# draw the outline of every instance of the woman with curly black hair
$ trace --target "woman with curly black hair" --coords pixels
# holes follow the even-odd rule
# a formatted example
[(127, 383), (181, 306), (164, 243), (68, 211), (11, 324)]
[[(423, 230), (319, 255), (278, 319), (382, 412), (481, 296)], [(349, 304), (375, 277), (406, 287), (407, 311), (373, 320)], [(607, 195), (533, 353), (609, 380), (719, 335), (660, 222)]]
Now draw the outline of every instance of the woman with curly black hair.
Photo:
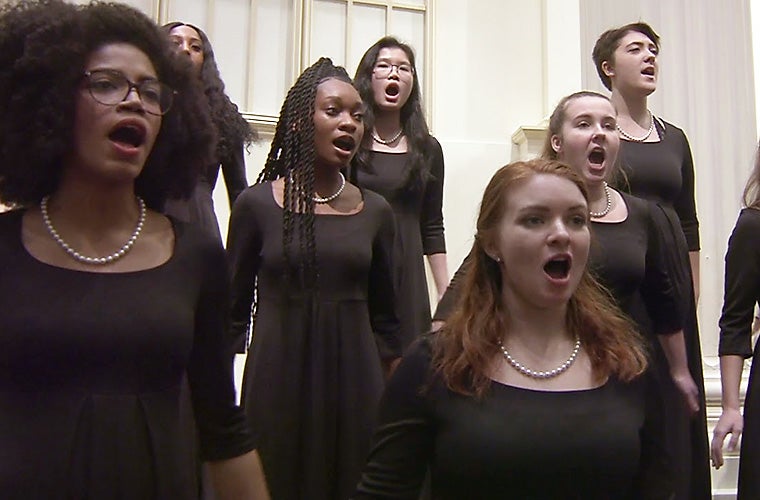
[(216, 151), (216, 160), (203, 170), (198, 183), (189, 200), (170, 200), (167, 204), (165, 212), (182, 220), (199, 224), (213, 233), (221, 240), (221, 236), (214, 208), (212, 193), (217, 181), (220, 166), (223, 174), (230, 207), (238, 196), (247, 186), (244, 152), (245, 147), (256, 138), (255, 132), (240, 114), (237, 107), (225, 93), (225, 87), (220, 75), (210, 41), (202, 30), (192, 25), (179, 22), (173, 22), (162, 26), (179, 53), (186, 55), (200, 81), (207, 99), (212, 120), (217, 132), (218, 139)]
[(218, 498), (267, 498), (258, 456), (240, 408), (235, 405), (231, 363), (224, 339), (228, 289), (224, 252), (218, 242), (187, 225), (169, 219), (156, 211), (169, 195), (181, 196), (192, 191), (198, 171), (212, 159), (213, 140), (207, 108), (198, 86), (173, 59), (170, 46), (158, 27), (137, 10), (118, 4), (94, 3), (80, 7), (54, 0), (10, 4), (0, 8), (0, 200), (17, 208), (0, 216), (0, 290), (0, 397), (0, 491), (16, 498), (191, 498), (197, 497), (192, 429), (183, 419), (181, 385), (185, 375), (189, 381), (201, 455), (208, 461)]
[(232, 327), (241, 345), (246, 340), (254, 310), (253, 340), (246, 363), (243, 386), (244, 407), (249, 422), (260, 434), (259, 451), (274, 499), (342, 500), (352, 494), (368, 449), (375, 412), (384, 383), (384, 372), (400, 355), (391, 268), (394, 223), (391, 208), (381, 196), (348, 183), (342, 173), (359, 146), (364, 129), (362, 119), (364, 105), (346, 72), (324, 57), (303, 72), (285, 98), (265, 167), (256, 184), (242, 193), (232, 211), (227, 248), (233, 273)]
[(351, 175), (353, 181), (384, 196), (393, 208), (397, 226), (397, 236), (394, 256), (397, 268), (399, 316), (401, 321), (402, 346), (406, 347), (416, 337), (431, 327), (430, 303), (423, 256), (427, 254), (439, 300), (445, 291), (449, 280), (447, 267), (442, 208), (444, 172), (443, 154), (439, 142), (430, 134), (422, 111), (420, 85), (415, 66), (415, 58), (412, 48), (392, 37), (384, 37), (367, 50), (361, 60), (355, 76), (355, 83), (364, 102), (368, 104), (365, 119), (366, 134), (355, 159)]

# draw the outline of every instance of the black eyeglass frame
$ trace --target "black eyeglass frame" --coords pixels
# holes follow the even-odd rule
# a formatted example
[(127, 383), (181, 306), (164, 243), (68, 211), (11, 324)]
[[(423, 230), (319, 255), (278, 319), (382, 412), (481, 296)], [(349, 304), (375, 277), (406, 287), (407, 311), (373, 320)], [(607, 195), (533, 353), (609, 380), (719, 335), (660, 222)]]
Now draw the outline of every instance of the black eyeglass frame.
[[(174, 99), (178, 92), (159, 80), (155, 79), (148, 79), (135, 83), (128, 79), (124, 74), (117, 70), (107, 69), (100, 69), (92, 71), (84, 71), (83, 76), (86, 81), (86, 87), (92, 98), (99, 103), (108, 106), (116, 106), (122, 102), (124, 102), (132, 91), (134, 89), (143, 104), (143, 108), (146, 113), (156, 116), (163, 116), (171, 109)], [(96, 96), (93, 90), (91, 77), (100, 73), (103, 73), (120, 78), (127, 84), (127, 88), (126, 92), (122, 98), (116, 102), (104, 102)], [(159, 113), (149, 110), (146, 105), (149, 101), (145, 100), (141, 88), (147, 84), (158, 84), (161, 89), (161, 96), (158, 103)], [(165, 109), (162, 106), (161, 101), (165, 99), (164, 94), (168, 100)]]

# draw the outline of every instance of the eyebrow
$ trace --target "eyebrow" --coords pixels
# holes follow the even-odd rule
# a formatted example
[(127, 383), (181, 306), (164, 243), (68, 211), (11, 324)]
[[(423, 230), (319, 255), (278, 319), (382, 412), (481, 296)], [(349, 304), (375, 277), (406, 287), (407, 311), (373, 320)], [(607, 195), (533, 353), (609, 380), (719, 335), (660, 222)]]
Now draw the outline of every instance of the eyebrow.
[[(393, 64), (395, 64), (391, 58), (387, 57), (383, 57), (376, 60), (376, 63), (381, 62), (385, 62)], [(399, 64), (411, 66), (411, 62), (406, 58), (397, 63)]]
[[(542, 205), (529, 205), (519, 209), (517, 213), (529, 212), (533, 211), (544, 212), (549, 212), (552, 210), (548, 206)], [(587, 210), (587, 205), (577, 204), (567, 208), (566, 211)]]

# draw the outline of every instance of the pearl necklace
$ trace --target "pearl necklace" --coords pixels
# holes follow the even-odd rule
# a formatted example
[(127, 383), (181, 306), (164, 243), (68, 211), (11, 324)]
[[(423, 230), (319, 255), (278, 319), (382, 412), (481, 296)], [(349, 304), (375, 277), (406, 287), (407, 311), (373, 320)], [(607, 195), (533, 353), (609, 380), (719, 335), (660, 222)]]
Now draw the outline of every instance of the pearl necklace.
[(577, 356), (581, 346), (580, 339), (577, 337), (574, 348), (569, 358), (563, 363), (555, 369), (546, 371), (534, 371), (524, 366), (513, 358), (500, 340), (499, 339), (498, 344), (507, 362), (517, 371), (526, 376), (537, 379), (547, 379), (556, 377), (567, 370), (573, 363)]
[(610, 212), (612, 206), (611, 199), (611, 191), (606, 182), (604, 182), (604, 187), (606, 198), (606, 208), (599, 212), (595, 212), (589, 211), (590, 218), (602, 218)]
[(403, 133), (403, 127), (390, 139), (384, 140), (378, 136), (374, 130), (371, 133), (373, 140), (381, 144), (385, 145), (389, 145), (393, 143), (400, 138)]
[(346, 184), (346, 180), (344, 176), (341, 172), (338, 172), (341, 179), (341, 184), (337, 191), (333, 194), (326, 197), (320, 197), (316, 195), (312, 197), (313, 201), (318, 204), (325, 204), (330, 202), (334, 200), (340, 196), (344, 190)]
[(81, 254), (75, 250), (62, 238), (53, 225), (48, 212), (48, 208), (49, 196), (45, 196), (40, 203), (40, 207), (44, 223), (48, 231), (57, 244), (63, 248), (72, 258), (79, 262), (90, 265), (103, 265), (111, 263), (123, 257), (130, 251), (142, 231), (146, 217), (146, 206), (143, 200), (139, 197), (137, 197), (139, 208), (139, 216), (137, 224), (131, 236), (125, 244), (116, 252), (107, 256), (101, 257), (89, 257)]
[(618, 123), (616, 123), (616, 127), (621, 136), (625, 139), (634, 142), (643, 142), (648, 139), (654, 130), (654, 120), (651, 112), (649, 112), (650, 120), (650, 126), (648, 130), (645, 135), (639, 138), (633, 136), (629, 134), (622, 129)]

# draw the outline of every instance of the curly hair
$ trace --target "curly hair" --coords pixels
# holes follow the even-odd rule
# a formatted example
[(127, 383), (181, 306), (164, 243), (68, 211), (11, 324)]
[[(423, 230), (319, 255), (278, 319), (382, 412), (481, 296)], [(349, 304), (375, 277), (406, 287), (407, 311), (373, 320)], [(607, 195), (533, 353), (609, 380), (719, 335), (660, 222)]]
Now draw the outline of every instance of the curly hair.
[[(485, 189), (477, 222), (477, 232), (470, 255), (472, 260), (464, 279), (456, 310), (445, 325), (436, 335), (433, 342), (433, 367), (449, 389), (460, 394), (482, 396), (490, 385), (488, 369), (491, 362), (500, 352), (498, 342), (506, 330), (510, 311), (506, 310), (502, 298), (502, 282), (499, 264), (486, 254), (486, 247), (493, 241), (505, 211), (510, 189), (516, 184), (536, 175), (543, 174), (555, 175), (570, 180), (588, 200), (588, 193), (582, 179), (567, 165), (557, 161), (537, 159), (524, 162), (516, 162), (505, 166), (498, 170)], [(622, 380), (629, 380), (643, 373), (647, 365), (646, 349), (643, 340), (627, 317), (620, 311), (611, 297), (586, 269), (578, 286), (569, 302), (566, 321), (569, 332), (580, 339), (590, 358), (593, 368), (598, 375), (615, 375)]]
[(245, 147), (258, 139), (258, 135), (239, 112), (238, 108), (229, 98), (225, 92), (225, 86), (221, 78), (211, 43), (204, 31), (194, 25), (182, 22), (172, 22), (164, 25), (162, 29), (169, 35), (174, 28), (181, 26), (186, 26), (196, 31), (202, 41), (203, 55), (203, 61), (200, 72), (200, 80), (209, 105), (211, 116), (217, 131), (217, 141), (216, 156), (219, 163), (227, 163), (233, 161), (238, 148), (241, 144)]
[(159, 209), (166, 198), (189, 196), (201, 171), (213, 158), (215, 138), (200, 86), (188, 74), (189, 68), (176, 58), (164, 34), (150, 19), (137, 10), (121, 4), (95, 2), (82, 6), (75, 6), (59, 0), (33, 0), (0, 8), (0, 201), (19, 206), (31, 206), (57, 189), (62, 175), (62, 159), (72, 146), (75, 105), (88, 58), (95, 50), (112, 43), (131, 44), (146, 54), (155, 68), (159, 79), (177, 91), (172, 108), (163, 116), (159, 134), (142, 170), (135, 182), (135, 191), (151, 208)]
[[(377, 110), (372, 87), (373, 72), (379, 52), (385, 48), (398, 48), (404, 51), (413, 69), (414, 76), (412, 89), (408, 99), (401, 109), (401, 124), (408, 141), (409, 163), (410, 167), (406, 185), (408, 192), (421, 190), (425, 182), (429, 179), (431, 167), (430, 162), (430, 134), (422, 108), (421, 91), (416, 69), (414, 52), (410, 46), (391, 36), (386, 36), (376, 42), (363, 54), (354, 78), (354, 83), (363, 101), (368, 104), (364, 117), (365, 130), (373, 130)], [(372, 139), (371, 134), (365, 134), (362, 144), (353, 161), (352, 181), (356, 182), (356, 169), (372, 173), (371, 156)]]
[(659, 50), (660, 46), (660, 38), (650, 25), (644, 22), (632, 23), (605, 31), (597, 40), (592, 51), (592, 58), (595, 64), (597, 72), (603, 84), (608, 90), (612, 90), (612, 85), (610, 77), (606, 75), (602, 67), (603, 62), (614, 63), (614, 53), (620, 44), (620, 40), (630, 32), (638, 32), (649, 38)]
[[(257, 183), (284, 178), (284, 194), (283, 245), (288, 281), (299, 273), (305, 289), (316, 289), (317, 271), (314, 228), (314, 199), (315, 139), (314, 116), (317, 86), (325, 80), (336, 79), (352, 84), (351, 79), (343, 67), (335, 66), (329, 58), (322, 57), (302, 73), (288, 92), (282, 106), (269, 153), (264, 168), (257, 179)], [(299, 263), (291, 260), (290, 248), (296, 232), (300, 246)]]

